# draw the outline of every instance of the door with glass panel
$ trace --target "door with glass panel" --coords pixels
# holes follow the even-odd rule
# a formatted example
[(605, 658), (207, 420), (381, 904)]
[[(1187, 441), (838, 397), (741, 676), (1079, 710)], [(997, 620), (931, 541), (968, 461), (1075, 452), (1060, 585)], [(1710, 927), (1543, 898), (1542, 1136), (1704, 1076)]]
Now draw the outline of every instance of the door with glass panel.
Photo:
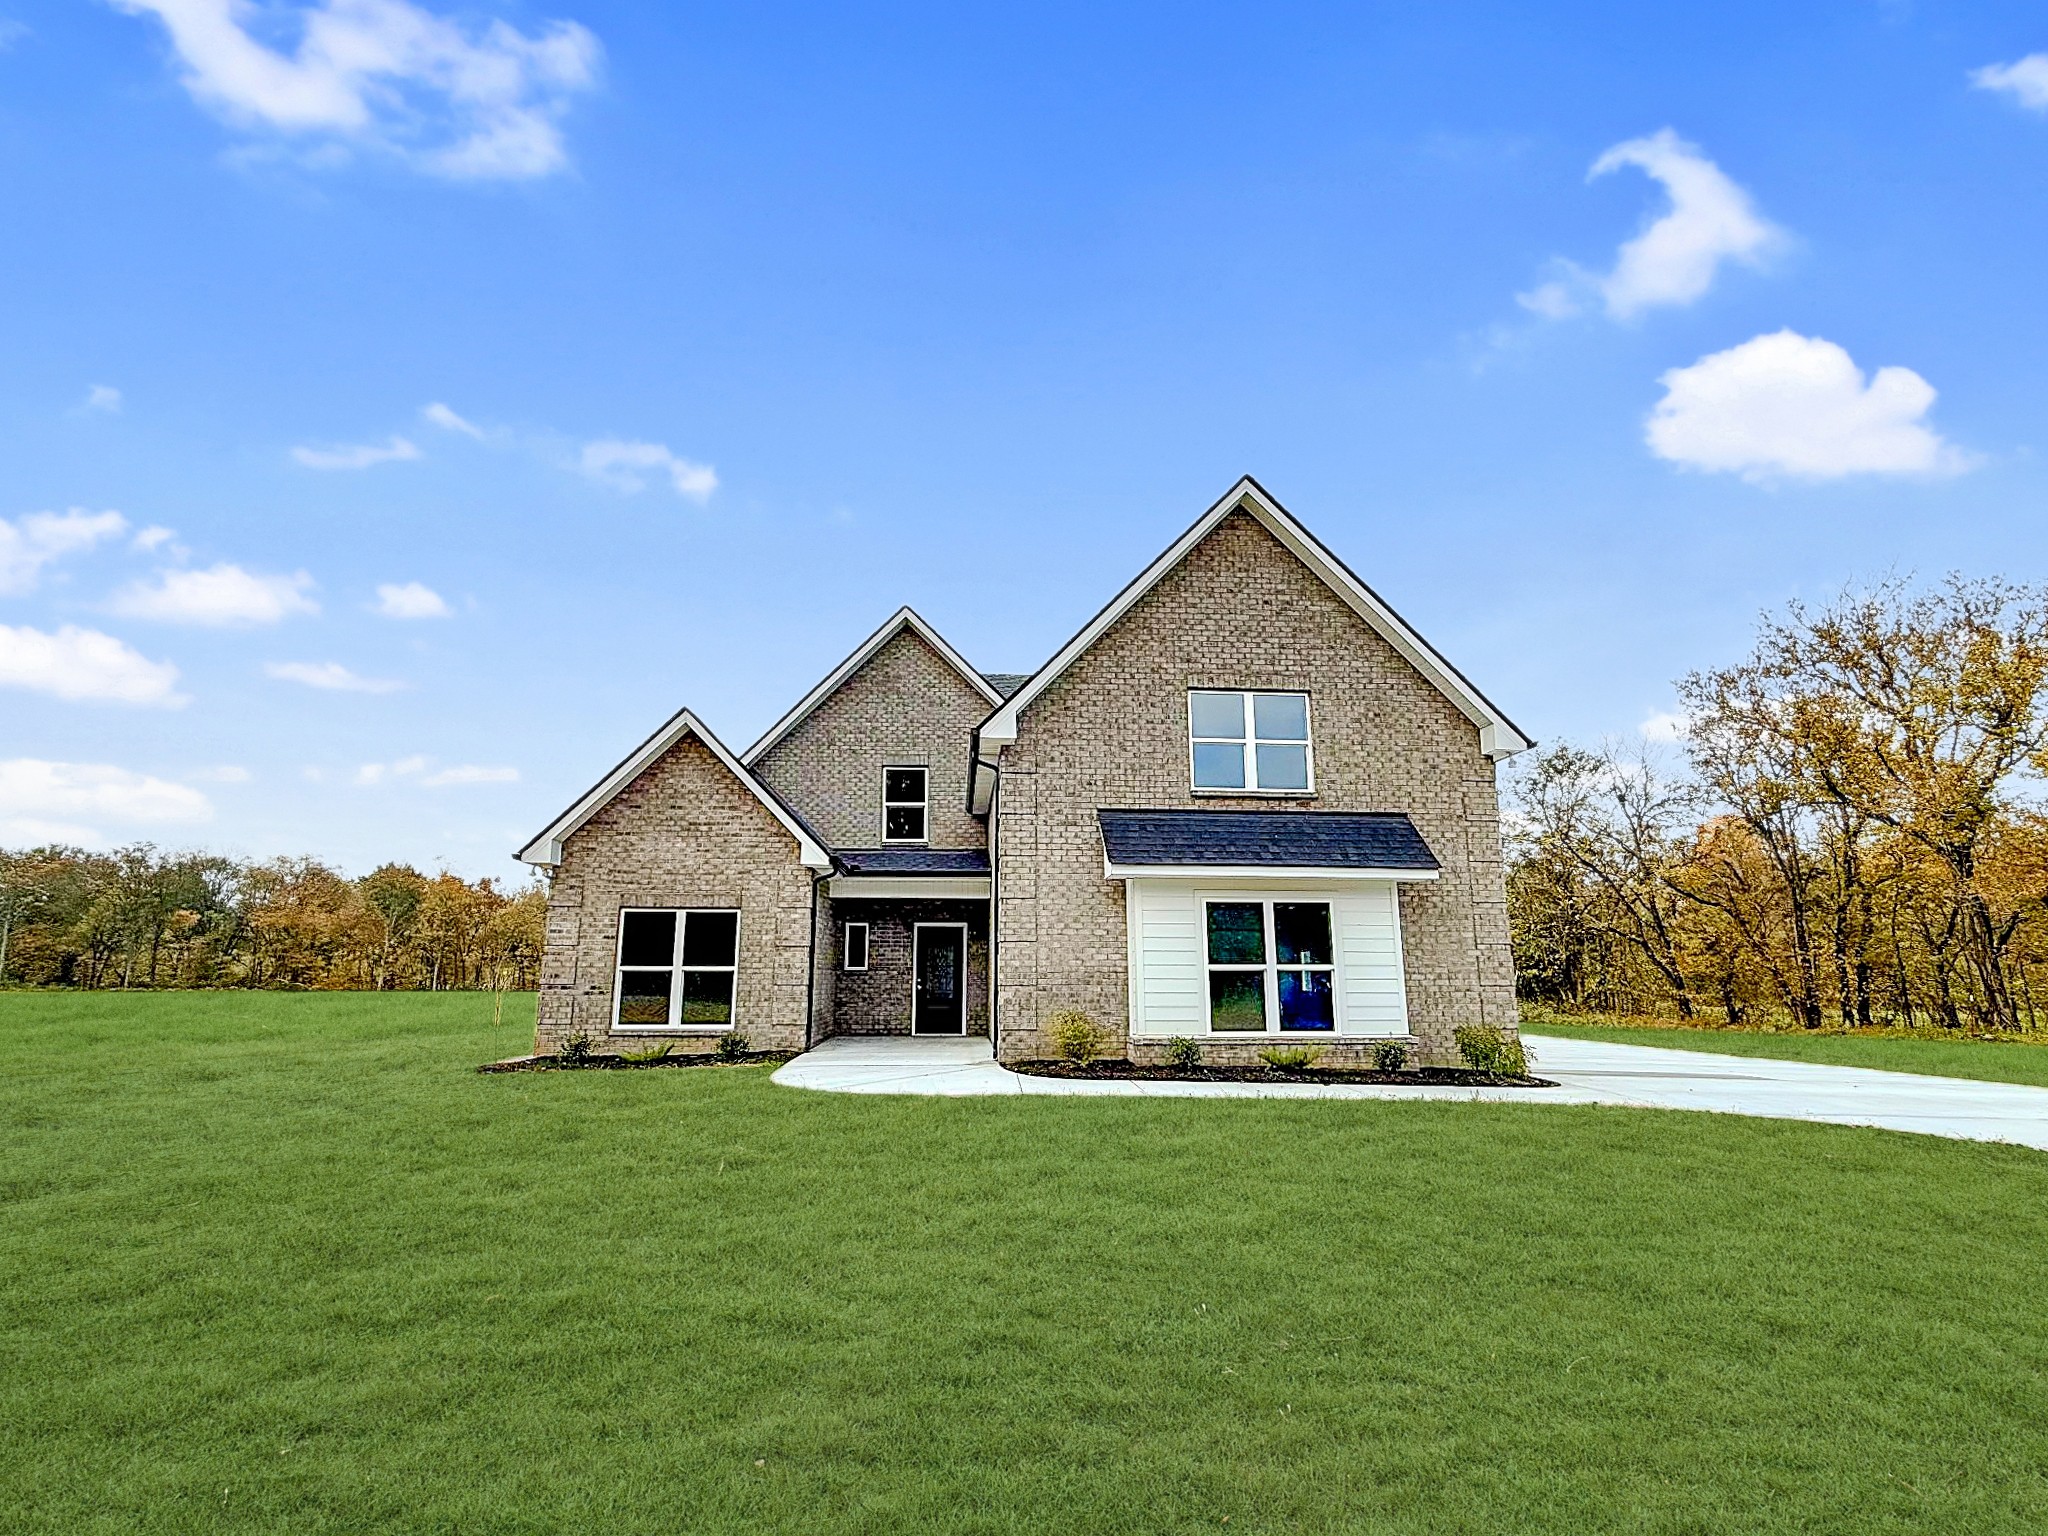
[(966, 930), (964, 924), (917, 924), (914, 929), (913, 1034), (963, 1035), (966, 1030)]

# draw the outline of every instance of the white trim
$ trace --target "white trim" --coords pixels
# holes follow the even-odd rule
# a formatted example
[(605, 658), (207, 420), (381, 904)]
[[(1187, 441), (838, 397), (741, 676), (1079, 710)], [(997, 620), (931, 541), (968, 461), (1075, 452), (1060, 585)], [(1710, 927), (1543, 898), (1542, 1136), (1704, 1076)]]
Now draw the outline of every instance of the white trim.
[[(863, 973), (869, 970), (869, 963), (871, 956), (871, 926), (866, 921), (849, 921), (842, 924), (841, 971), (847, 973)], [(852, 932), (857, 928), (861, 932), (861, 963), (857, 966), (851, 963), (850, 957)]]
[(740, 756), (749, 767), (800, 724), (905, 627), (912, 629), (992, 705), (1001, 705), (1002, 697), (957, 651), (908, 605), (899, 609)]
[(985, 747), (998, 747), (1016, 742), (1020, 714), (1232, 512), (1242, 508), (1315, 573), (1479, 728), (1483, 754), (1497, 761), (1534, 744), (1444, 658), (1248, 476), (1243, 478), (983, 723), (979, 733)]
[[(1312, 699), (1310, 689), (1240, 689), (1190, 686), (1186, 691), (1189, 745), (1189, 782), (1191, 795), (1279, 798), (1311, 798), (1316, 794)], [(1194, 729), (1192, 697), (1195, 692), (1210, 694), (1234, 694), (1240, 699), (1244, 715), (1244, 734), (1237, 738), (1197, 736)], [(1257, 733), (1255, 699), (1264, 696), (1298, 697), (1303, 701), (1305, 734), (1299, 741), (1277, 738), (1261, 738)], [(1302, 746), (1305, 751), (1306, 787), (1268, 787), (1257, 784), (1257, 748), (1261, 745)], [(1203, 786), (1196, 781), (1195, 755), (1198, 745), (1235, 744), (1239, 747), (1244, 784), (1237, 786)]]
[(796, 840), (800, 864), (819, 871), (832, 868), (831, 855), (688, 708), (677, 713), (554, 822), (518, 852), (520, 861), (553, 868), (561, 863), (563, 842), (608, 804), (650, 766), (686, 736), (693, 736), (703, 743)]
[[(913, 922), (912, 956), (913, 960), (909, 1026), (911, 1035), (927, 1038), (952, 1038), (956, 1034), (962, 1038), (968, 1034), (969, 951), (967, 923), (955, 921)], [(926, 928), (956, 929), (961, 934), (959, 987), (960, 1027), (958, 1031), (918, 1031), (916, 1014), (919, 974), (919, 933)]]
[(991, 877), (984, 875), (949, 876), (939, 875), (840, 875), (826, 881), (826, 894), (833, 898), (988, 899), (991, 893)]
[[(738, 1026), (738, 987), (741, 910), (736, 907), (669, 907), (621, 906), (615, 927), (610, 1032), (615, 1034), (712, 1035), (732, 1033)], [(660, 971), (664, 966), (626, 966), (621, 963), (625, 917), (637, 913), (673, 914), (675, 920), (670, 961), (669, 1022), (657, 1025), (622, 1023), (619, 1017), (622, 1003), (621, 977), (625, 971)], [(688, 917), (697, 913), (730, 914), (734, 920), (733, 963), (729, 966), (690, 965), (690, 971), (726, 973), (733, 978), (726, 1025), (691, 1025), (678, 1022), (682, 1005), (683, 950)]]
[[(880, 840), (884, 846), (927, 846), (930, 841), (930, 783), (931, 771), (929, 763), (885, 763), (882, 768)], [(888, 826), (891, 807), (906, 807), (914, 804), (920, 809), (923, 829), (919, 836), (912, 838), (894, 838), (890, 836)], [(922, 776), (923, 792), (919, 800), (893, 800), (889, 798), (888, 777), (891, 772), (916, 772)]]
[(1351, 882), (1356, 881), (1436, 881), (1441, 873), (1436, 870), (1337, 867), (1184, 865), (1118, 865), (1105, 858), (1105, 877), (1112, 880), (1145, 879)]

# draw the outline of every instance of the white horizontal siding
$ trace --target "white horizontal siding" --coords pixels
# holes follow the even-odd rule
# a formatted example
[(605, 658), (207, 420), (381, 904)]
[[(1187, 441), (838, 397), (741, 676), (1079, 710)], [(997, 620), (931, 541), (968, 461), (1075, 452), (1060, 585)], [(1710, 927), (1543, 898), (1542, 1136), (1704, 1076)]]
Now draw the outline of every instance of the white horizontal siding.
[(1127, 900), (1134, 904), (1133, 936), (1136, 1005), (1132, 1034), (1168, 1037), (1206, 1031), (1206, 969), (1197, 907), (1191, 888), (1182, 882), (1134, 880), (1127, 883)]
[(1333, 895), (1340, 982), (1340, 1034), (1403, 1035), (1408, 1030), (1396, 884), (1389, 882), (1354, 887)]

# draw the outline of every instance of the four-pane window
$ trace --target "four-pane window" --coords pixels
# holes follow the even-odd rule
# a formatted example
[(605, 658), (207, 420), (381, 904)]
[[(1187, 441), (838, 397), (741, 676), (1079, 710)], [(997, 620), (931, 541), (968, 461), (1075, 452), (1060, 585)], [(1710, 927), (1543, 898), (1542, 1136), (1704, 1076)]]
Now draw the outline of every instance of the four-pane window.
[(732, 1028), (737, 960), (738, 911), (718, 909), (625, 909), (620, 916), (615, 1025), (621, 1029), (695, 1028), (726, 1029)]
[(1326, 1032), (1335, 1030), (1335, 979), (1330, 905), (1326, 902), (1246, 899), (1206, 901), (1206, 942), (1211, 1031), (1221, 1033)]
[(1196, 790), (1238, 790), (1253, 793), (1305, 793), (1313, 788), (1307, 693), (1193, 689), (1189, 694), (1192, 782)]
[(884, 843), (905, 842), (925, 842), (928, 838), (928, 770), (924, 767), (885, 767), (883, 793), (883, 839)]

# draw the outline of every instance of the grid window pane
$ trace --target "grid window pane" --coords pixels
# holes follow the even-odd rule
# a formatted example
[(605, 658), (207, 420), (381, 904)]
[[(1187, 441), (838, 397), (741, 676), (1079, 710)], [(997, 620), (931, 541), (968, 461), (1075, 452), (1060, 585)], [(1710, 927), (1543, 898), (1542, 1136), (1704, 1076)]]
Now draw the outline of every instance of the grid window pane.
[(1307, 695), (1296, 693), (1263, 693), (1254, 696), (1254, 715), (1255, 735), (1262, 741), (1307, 742)]
[(730, 966), (736, 964), (736, 940), (738, 913), (728, 911), (698, 911), (689, 913), (684, 930), (683, 964), (699, 966)]
[(892, 805), (885, 808), (885, 841), (924, 841), (926, 836), (926, 811), (922, 804), (912, 805)]
[(1264, 971), (1212, 971), (1209, 976), (1212, 1030), (1264, 1032), (1266, 1028)]
[(923, 802), (926, 798), (926, 770), (922, 768), (891, 768), (885, 770), (885, 790), (884, 797), (886, 802)]
[(1243, 696), (1238, 692), (1197, 691), (1190, 694), (1190, 713), (1193, 737), (1243, 738), (1245, 734)]
[(1325, 965), (1333, 962), (1330, 930), (1330, 907), (1324, 903), (1301, 903), (1275, 902), (1274, 907), (1274, 927), (1277, 958), (1281, 964)]
[(620, 973), (619, 1021), (621, 1025), (666, 1026), (670, 1021), (673, 972), (669, 970), (627, 970)]
[(1271, 790), (1306, 790), (1309, 786), (1307, 745), (1271, 745), (1261, 742), (1255, 749), (1258, 787)]
[(673, 964), (677, 914), (673, 911), (629, 911), (621, 914), (619, 965), (624, 966), (668, 966)]
[(1211, 964), (1264, 964), (1265, 956), (1262, 903), (1213, 902), (1208, 905), (1208, 959)]
[(1334, 1030), (1334, 1002), (1331, 973), (1322, 971), (1283, 971), (1278, 974), (1280, 1028), (1284, 1030)]
[(1194, 783), (1199, 788), (1244, 788), (1246, 783), (1243, 745), (1233, 742), (1222, 743), (1198, 742), (1193, 747)]
[(733, 971), (684, 971), (680, 1023), (693, 1026), (729, 1026), (731, 1022), (734, 975)]

